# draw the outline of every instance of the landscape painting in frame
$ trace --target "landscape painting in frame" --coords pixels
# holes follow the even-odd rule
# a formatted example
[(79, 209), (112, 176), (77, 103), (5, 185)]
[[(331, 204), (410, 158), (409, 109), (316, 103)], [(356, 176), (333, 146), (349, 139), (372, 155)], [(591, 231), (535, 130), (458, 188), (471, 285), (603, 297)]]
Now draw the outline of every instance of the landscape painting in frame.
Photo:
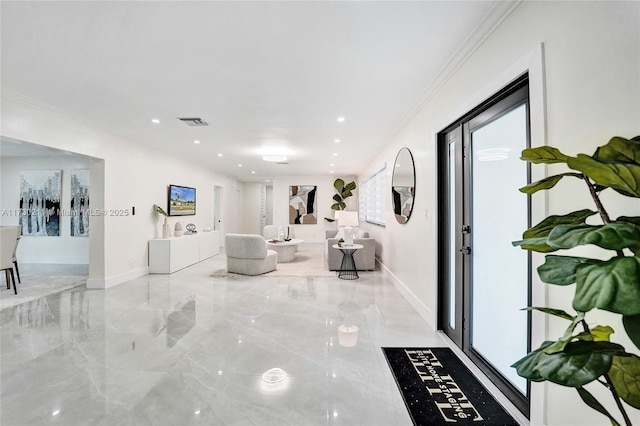
[(196, 188), (188, 187), (177, 185), (169, 185), (169, 216), (175, 216), (196, 215)]
[(60, 236), (60, 207), (62, 170), (22, 170), (21, 176), (20, 201), (19, 199), (20, 214), (19, 223), (22, 227), (22, 236)]
[(70, 214), (70, 235), (73, 237), (89, 237), (89, 169), (80, 169), (71, 171), (71, 191)]
[(297, 185), (293, 186), (290, 186), (289, 197), (289, 224), (316, 224), (317, 222), (316, 196), (317, 186), (313, 185)]

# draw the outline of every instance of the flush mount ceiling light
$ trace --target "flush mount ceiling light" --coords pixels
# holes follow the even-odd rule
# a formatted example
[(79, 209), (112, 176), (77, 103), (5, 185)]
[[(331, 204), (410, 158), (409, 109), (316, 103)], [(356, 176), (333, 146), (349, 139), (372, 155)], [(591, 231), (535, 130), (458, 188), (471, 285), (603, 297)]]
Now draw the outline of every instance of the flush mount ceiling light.
[(270, 384), (275, 384), (280, 383), (286, 379), (287, 373), (283, 370), (279, 368), (273, 368), (263, 373), (262, 377), (264, 382)]
[(263, 161), (276, 162), (283, 162), (287, 161), (287, 156), (283, 154), (266, 154), (262, 156)]

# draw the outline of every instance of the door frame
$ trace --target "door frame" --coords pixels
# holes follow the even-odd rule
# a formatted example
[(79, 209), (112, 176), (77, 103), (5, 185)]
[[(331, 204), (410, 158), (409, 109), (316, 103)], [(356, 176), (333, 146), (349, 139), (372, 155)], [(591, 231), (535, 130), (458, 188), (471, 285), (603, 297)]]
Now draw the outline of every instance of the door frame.
[[(472, 160), (466, 151), (470, 146), (471, 133), (476, 129), (486, 125), (522, 105), (520, 101), (506, 108), (515, 99), (525, 99), (528, 114), (527, 137), (527, 147), (531, 147), (531, 112), (529, 92), (529, 78), (527, 72), (507, 85), (501, 90), (437, 134), (438, 190), (438, 310), (437, 315), (438, 329), (443, 331), (489, 378), (512, 402), (528, 418), (531, 406), (531, 383), (527, 381), (527, 387), (525, 395), (507, 380), (503, 378), (502, 374), (471, 346), (472, 324), (467, 320), (471, 313), (472, 299), (471, 255), (456, 256), (456, 270), (462, 272), (460, 280), (456, 280), (456, 313), (460, 313), (456, 319), (456, 331), (449, 328), (449, 273), (451, 249), (449, 243), (450, 230), (449, 193), (449, 164), (449, 140), (456, 140), (456, 153), (455, 166), (461, 173), (456, 173), (455, 194), (456, 205), (463, 206), (462, 211), (456, 212), (455, 239), (454, 246), (456, 250), (471, 246), (472, 235), (462, 231), (462, 226), (471, 224), (471, 168)], [(527, 290), (528, 306), (532, 304), (532, 253), (528, 253), (528, 285)], [(527, 352), (531, 352), (532, 340), (532, 319), (529, 311), (527, 318)], [(528, 226), (532, 223), (532, 211), (531, 198), (527, 196)], [(527, 164), (527, 180), (531, 183), (531, 166)]]

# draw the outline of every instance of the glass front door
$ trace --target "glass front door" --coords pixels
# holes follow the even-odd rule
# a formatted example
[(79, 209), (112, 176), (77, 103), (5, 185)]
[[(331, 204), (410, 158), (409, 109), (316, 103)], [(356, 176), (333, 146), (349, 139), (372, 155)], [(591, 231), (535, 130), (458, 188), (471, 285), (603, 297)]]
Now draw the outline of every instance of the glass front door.
[(510, 242), (519, 239), (530, 222), (528, 197), (517, 190), (529, 181), (528, 164), (519, 159), (521, 151), (528, 146), (528, 90), (525, 81), (483, 108), (475, 111), (439, 135), (440, 223), (439, 326), (498, 386), (524, 413), (528, 413), (528, 382), (517, 375), (511, 364), (525, 355), (530, 347), (530, 315), (521, 309), (530, 305), (530, 258), (528, 252), (513, 247)]

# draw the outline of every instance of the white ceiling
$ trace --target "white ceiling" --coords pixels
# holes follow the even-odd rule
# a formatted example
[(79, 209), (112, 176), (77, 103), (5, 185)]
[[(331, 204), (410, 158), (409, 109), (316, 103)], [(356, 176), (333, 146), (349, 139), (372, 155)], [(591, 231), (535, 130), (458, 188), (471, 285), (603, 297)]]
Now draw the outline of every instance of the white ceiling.
[[(124, 138), (167, 151), (247, 182), (287, 175), (355, 174), (368, 164), (455, 67), (517, 3), (496, 1), (342, 2), (202, 2), (1, 1), (1, 91), (85, 120)], [(262, 161), (260, 152), (269, 147), (287, 150), (288, 166)], [(188, 127), (176, 117), (201, 117), (209, 127)], [(342, 124), (336, 120), (339, 116), (347, 118)]]

